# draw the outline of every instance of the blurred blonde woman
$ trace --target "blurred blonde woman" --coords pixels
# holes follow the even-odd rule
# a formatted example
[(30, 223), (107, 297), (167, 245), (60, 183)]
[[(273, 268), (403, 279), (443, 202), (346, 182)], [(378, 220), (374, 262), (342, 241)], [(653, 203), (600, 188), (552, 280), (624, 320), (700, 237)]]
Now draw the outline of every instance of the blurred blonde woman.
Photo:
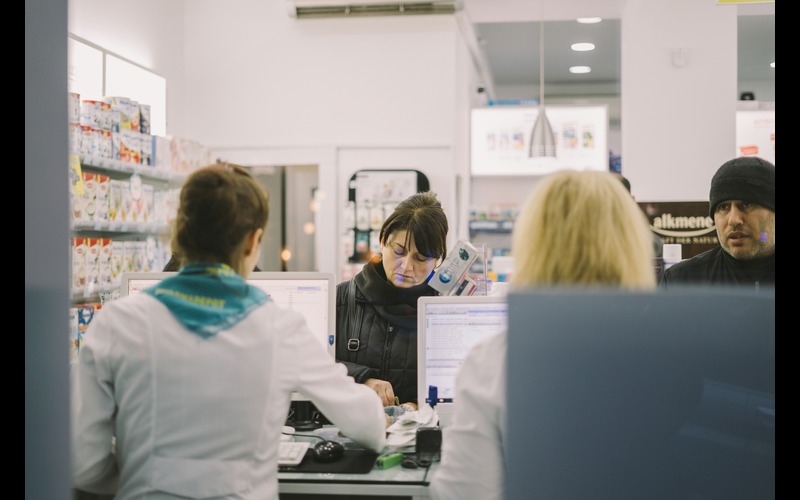
[[(541, 179), (523, 206), (515, 222), (512, 243), (514, 266), (511, 288), (563, 286), (617, 287), (634, 290), (653, 290), (656, 286), (651, 235), (646, 219), (636, 203), (616, 177), (608, 172), (586, 171), (559, 171)], [(506, 332), (485, 339), (475, 345), (465, 359), (458, 374), (455, 399), (459, 402), (451, 425), (444, 430), (441, 462), (431, 482), (431, 494), (436, 500), (503, 499), (503, 486), (505, 435), (505, 394)]]

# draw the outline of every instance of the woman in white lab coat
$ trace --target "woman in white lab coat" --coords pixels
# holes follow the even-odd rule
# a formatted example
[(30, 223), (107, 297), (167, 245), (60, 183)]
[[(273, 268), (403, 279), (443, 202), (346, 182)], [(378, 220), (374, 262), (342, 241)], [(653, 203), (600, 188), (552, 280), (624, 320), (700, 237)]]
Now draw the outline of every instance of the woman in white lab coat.
[(244, 168), (218, 163), (198, 170), (188, 177), (182, 189), (172, 242), (173, 252), (183, 256), (185, 264), (178, 274), (141, 293), (107, 303), (88, 327), (74, 370), (72, 430), (74, 487), (83, 491), (115, 495), (115, 500), (134, 498), (205, 498), (278, 499), (277, 449), (293, 391), (301, 391), (346, 435), (370, 450), (381, 451), (385, 444), (385, 417), (380, 398), (370, 388), (354, 382), (343, 367), (321, 348), (299, 313), (280, 309), (261, 291), (244, 281), (255, 266), (268, 217), (268, 195)]
[[(511, 280), (511, 288), (562, 286), (614, 286), (637, 290), (650, 290), (656, 287), (651, 234), (645, 217), (623, 185), (611, 173), (592, 171), (562, 171), (548, 175), (537, 184), (515, 221), (512, 245), (514, 268)], [(458, 372), (454, 399), (457, 403), (451, 425), (443, 430), (441, 462), (431, 481), (431, 494), (437, 500), (503, 500), (504, 454), (509, 438), (505, 427), (506, 358), (507, 340), (504, 332), (481, 340), (469, 352)], [(536, 470), (531, 470), (531, 481), (536, 481)]]

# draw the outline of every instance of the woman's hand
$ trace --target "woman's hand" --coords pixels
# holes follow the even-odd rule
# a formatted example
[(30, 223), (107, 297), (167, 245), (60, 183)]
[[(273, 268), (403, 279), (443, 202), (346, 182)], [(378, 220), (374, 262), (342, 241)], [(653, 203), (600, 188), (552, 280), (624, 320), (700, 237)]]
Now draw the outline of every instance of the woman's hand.
[(367, 386), (374, 390), (380, 398), (384, 407), (396, 404), (395, 396), (392, 385), (387, 381), (373, 378), (369, 378), (363, 383)]

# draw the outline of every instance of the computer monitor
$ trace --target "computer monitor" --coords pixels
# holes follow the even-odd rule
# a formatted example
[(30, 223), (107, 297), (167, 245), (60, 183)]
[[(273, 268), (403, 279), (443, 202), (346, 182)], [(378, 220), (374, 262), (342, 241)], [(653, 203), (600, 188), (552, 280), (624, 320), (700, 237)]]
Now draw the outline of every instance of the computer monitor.
[(472, 346), (481, 339), (504, 330), (507, 325), (507, 307), (506, 298), (502, 296), (425, 296), (418, 299), (417, 359), (418, 375), (418, 404), (433, 404), (439, 417), (439, 426), (446, 427), (450, 424), (455, 406), (457, 402), (454, 396), (456, 377), (464, 358)]
[[(333, 273), (311, 272), (251, 272), (247, 279), (248, 283), (261, 289), (280, 307), (302, 313), (309, 327), (321, 346), (331, 357), (335, 358), (335, 292), (336, 282)], [(177, 274), (177, 272), (141, 272), (139, 273), (123, 273), (121, 277), (121, 296), (137, 293), (156, 284), (165, 278)], [(314, 409), (308, 398), (296, 391), (292, 396), (293, 403), (290, 423), (298, 430), (310, 430), (321, 426), (314, 419)]]
[[(311, 331), (331, 357), (335, 357), (335, 278), (332, 273), (312, 272), (251, 272), (247, 279), (248, 283), (261, 289), (280, 307), (302, 313)], [(141, 272), (137, 273), (122, 273), (120, 295), (123, 296), (137, 293), (156, 284), (165, 278), (177, 274), (177, 272)]]
[(606, 290), (518, 290), (509, 293), (507, 399), (506, 498), (620, 498), (734, 500), (775, 498), (775, 290), (752, 291), (697, 286), (647, 292), (629, 292)]

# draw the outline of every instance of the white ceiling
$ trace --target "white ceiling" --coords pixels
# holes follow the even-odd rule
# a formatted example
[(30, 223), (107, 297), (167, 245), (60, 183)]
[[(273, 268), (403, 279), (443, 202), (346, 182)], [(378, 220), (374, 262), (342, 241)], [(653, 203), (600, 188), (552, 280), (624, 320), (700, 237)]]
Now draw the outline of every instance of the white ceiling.
[[(556, 90), (557, 95), (619, 94), (620, 82), (620, 25), (621, 9), (625, 0), (562, 0), (546, 2), (542, 13), (542, 2), (528, 0), (465, 0), (464, 5), (490, 73), (492, 87), (523, 86), (539, 86), (539, 38), (540, 20), (544, 18), (545, 86)], [(775, 56), (775, 28), (774, 3), (752, 5), (739, 5), (738, 45), (739, 49), (739, 81), (771, 81), (774, 86), (774, 69), (769, 67)], [(569, 45), (582, 41), (595, 43), (596, 49), (590, 52), (573, 52)], [(604, 21), (598, 24), (579, 24), (574, 19), (583, 16), (604, 16)], [(573, 65), (587, 65), (592, 67), (592, 73), (576, 75), (569, 73), (568, 68)], [(512, 96), (520, 99), (532, 96)], [(597, 88), (594, 93), (586, 88)]]

